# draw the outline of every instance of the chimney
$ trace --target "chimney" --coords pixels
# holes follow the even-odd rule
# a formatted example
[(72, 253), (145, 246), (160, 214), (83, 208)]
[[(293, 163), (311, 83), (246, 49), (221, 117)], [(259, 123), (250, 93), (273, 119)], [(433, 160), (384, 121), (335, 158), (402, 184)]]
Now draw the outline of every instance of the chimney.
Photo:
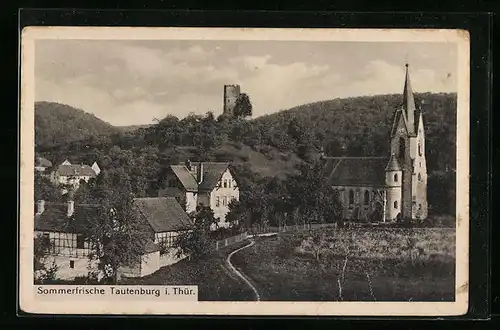
[(45, 201), (43, 200), (38, 200), (37, 203), (37, 208), (36, 215), (39, 215), (43, 213), (45, 209)]
[(67, 216), (70, 217), (74, 214), (74, 202), (75, 201), (71, 200), (67, 202)]
[(198, 169), (197, 178), (198, 184), (202, 183), (203, 181), (204, 170), (203, 169), (203, 162), (200, 162), (197, 171)]

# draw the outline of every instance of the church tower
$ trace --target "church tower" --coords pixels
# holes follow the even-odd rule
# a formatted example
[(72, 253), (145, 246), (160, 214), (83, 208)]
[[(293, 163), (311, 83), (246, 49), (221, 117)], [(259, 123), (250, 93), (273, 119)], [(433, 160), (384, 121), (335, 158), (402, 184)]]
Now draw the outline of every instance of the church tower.
[(401, 219), (407, 219), (422, 220), (427, 218), (428, 203), (427, 202), (427, 173), (425, 153), (425, 133), (424, 129), (422, 111), (416, 107), (409, 74), (409, 65), (406, 63), (406, 74), (403, 92), (403, 98), (401, 107), (395, 111), (393, 124), (390, 137), (391, 141), (391, 154), (396, 157), (401, 167), (402, 172), (401, 201)]

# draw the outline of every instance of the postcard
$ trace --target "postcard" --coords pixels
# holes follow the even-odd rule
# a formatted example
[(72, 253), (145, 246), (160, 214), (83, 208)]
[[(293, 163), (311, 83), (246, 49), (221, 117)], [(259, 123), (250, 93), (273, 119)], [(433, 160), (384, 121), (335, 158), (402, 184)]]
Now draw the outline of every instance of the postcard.
[(466, 30), (416, 29), (342, 29), (45, 27), (29, 26), (21, 31), (19, 281), (20, 310), (36, 314), (254, 315), (335, 316), (442, 316), (466, 314), (469, 305), (469, 39)]

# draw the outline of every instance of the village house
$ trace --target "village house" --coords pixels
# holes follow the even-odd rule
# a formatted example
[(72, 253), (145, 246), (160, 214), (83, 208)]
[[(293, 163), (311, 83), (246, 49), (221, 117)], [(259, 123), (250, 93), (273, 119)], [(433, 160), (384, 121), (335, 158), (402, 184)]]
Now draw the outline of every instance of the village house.
[(91, 178), (95, 178), (99, 174), (101, 170), (95, 161), (92, 166), (81, 164), (80, 165), (72, 164), (67, 160), (65, 161), (55, 168), (50, 175), (50, 179), (52, 183), (63, 188), (63, 193), (67, 192), (69, 189), (74, 190), (78, 189), (79, 185), (82, 180), (88, 182)]
[[(37, 202), (37, 209), (35, 215), (34, 233), (36, 237), (40, 237), (50, 242), (50, 252), (44, 259), (44, 263), (48, 268), (54, 263), (58, 268), (56, 277), (65, 280), (71, 280), (75, 278), (88, 276), (89, 272), (97, 270), (97, 263), (89, 263), (90, 243), (85, 236), (85, 217), (97, 216), (98, 205), (92, 204), (79, 204), (75, 206), (75, 202), (71, 200), (64, 203), (49, 203), (42, 200)], [(176, 251), (172, 247), (176, 238), (181, 232), (189, 230), (191, 221), (174, 198), (135, 198), (134, 203), (145, 232), (151, 238), (144, 244), (142, 253), (139, 257), (138, 262), (129, 267), (120, 267), (118, 277), (141, 277), (152, 273), (163, 267), (177, 262), (184, 257), (177, 258)], [(75, 207), (77, 207), (78, 216), (75, 216)]]
[(166, 196), (175, 197), (182, 201), (183, 206), (188, 214), (196, 211), (196, 206), (201, 205), (208, 206), (213, 210), (215, 218), (218, 219), (217, 226), (212, 226), (212, 230), (221, 227), (228, 228), (229, 224), (226, 220), (226, 216), (229, 211), (229, 204), (234, 200), (238, 201), (240, 196), (239, 187), (230, 169), (230, 164), (223, 162), (192, 162), (187, 160), (185, 164), (179, 165), (170, 165), (164, 178), (163, 187), (158, 191), (159, 196)]
[(48, 168), (52, 167), (52, 162), (42, 157), (36, 157), (35, 160), (35, 170), (43, 174)]
[(425, 137), (423, 117), (422, 111), (416, 107), (407, 63), (405, 80), (401, 107), (394, 112), (392, 124), (390, 131), (390, 144), (389, 157), (323, 157), (325, 161), (325, 173), (330, 183), (339, 193), (343, 208), (342, 215), (344, 219), (352, 220), (393, 221), (400, 219), (425, 219), (428, 213), (427, 190), (427, 173), (425, 151)]

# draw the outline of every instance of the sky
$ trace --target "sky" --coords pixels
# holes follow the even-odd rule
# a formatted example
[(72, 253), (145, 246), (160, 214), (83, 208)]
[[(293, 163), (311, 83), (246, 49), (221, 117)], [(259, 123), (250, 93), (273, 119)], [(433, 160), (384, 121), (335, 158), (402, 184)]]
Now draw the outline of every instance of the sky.
[(330, 99), (356, 96), (401, 93), (403, 88), (405, 63), (409, 61), (412, 86), (415, 92), (457, 92), (457, 43), (346, 42), (332, 41), (237, 41), (215, 40), (37, 40), (35, 46), (35, 101), (49, 101), (67, 104), (93, 114), (114, 125), (134, 125), (149, 124), (168, 115), (173, 115), (182, 118), (190, 113), (203, 114), (210, 110), (217, 116), (222, 113), (223, 85), (228, 84), (240, 84), (242, 93), (248, 94), (253, 106), (253, 117), (268, 114), (306, 103)]

